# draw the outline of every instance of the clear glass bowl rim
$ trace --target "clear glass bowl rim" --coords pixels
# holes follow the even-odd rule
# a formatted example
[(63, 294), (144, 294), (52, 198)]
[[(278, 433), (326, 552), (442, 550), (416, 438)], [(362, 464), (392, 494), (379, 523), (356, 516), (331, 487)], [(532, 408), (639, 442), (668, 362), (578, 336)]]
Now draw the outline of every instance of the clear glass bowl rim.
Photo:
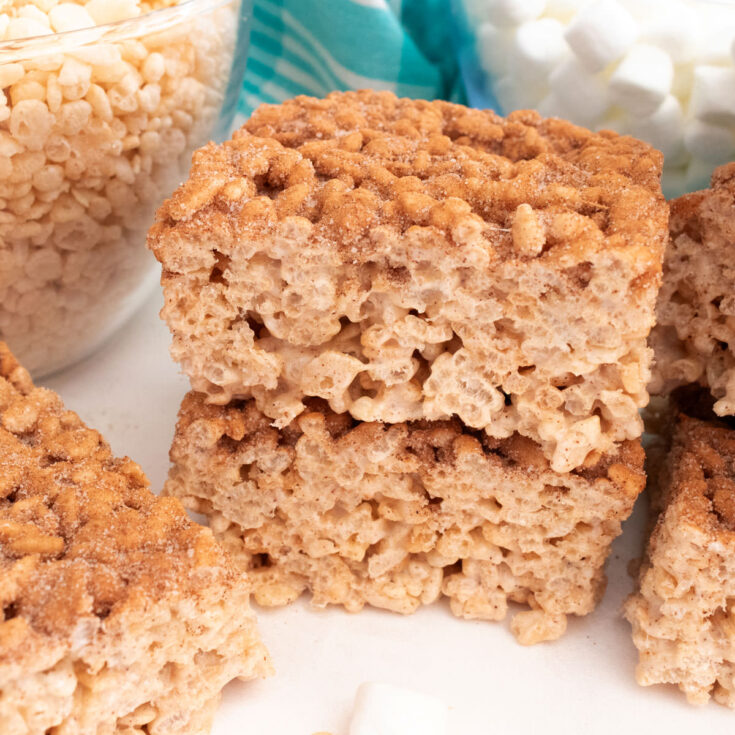
[(175, 5), (151, 11), (135, 17), (75, 30), (48, 34), (4, 41), (0, 41), (0, 64), (13, 62), (6, 56), (18, 54), (27, 55), (30, 51), (39, 50), (43, 53), (53, 53), (62, 50), (51, 45), (59, 43), (66, 47), (87, 45), (102, 40), (106, 42), (121, 41), (162, 30), (172, 25), (213, 11), (220, 7), (229, 5), (240, 0), (185, 0)]

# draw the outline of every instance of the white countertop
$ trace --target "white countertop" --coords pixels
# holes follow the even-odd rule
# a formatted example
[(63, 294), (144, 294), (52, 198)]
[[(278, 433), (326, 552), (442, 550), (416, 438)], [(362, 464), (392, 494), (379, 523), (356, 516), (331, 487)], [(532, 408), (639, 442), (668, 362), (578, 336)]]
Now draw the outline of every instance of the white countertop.
[[(702, 709), (691, 708), (674, 688), (642, 688), (632, 678), (636, 659), (629, 626), (617, 613), (632, 584), (625, 567), (640, 549), (643, 522), (643, 501), (639, 501), (635, 514), (616, 543), (608, 569), (609, 587), (602, 603), (593, 615), (571, 621), (566, 635), (557, 642), (524, 648), (517, 644), (505, 624), (454, 619), (443, 602), (406, 617), (369, 608), (354, 616), (335, 608), (325, 611), (311, 610), (305, 598), (284, 609), (258, 611), (263, 638), (270, 649), (277, 673), (271, 680), (247, 684), (236, 682), (227, 687), (213, 735), (310, 735), (320, 730), (345, 735), (353, 697), (359, 684), (372, 679), (397, 684), (438, 696), (451, 706), (450, 735), (501, 735), (520, 733), (619, 735), (659, 732), (671, 735), (708, 731), (714, 734), (735, 728), (735, 713), (713, 703)], [(141, 464), (156, 490), (162, 486), (168, 467), (168, 453), (179, 403), (188, 385), (168, 356), (169, 334), (157, 315), (161, 299), (156, 293), (129, 324), (91, 358), (45, 381), (90, 425), (103, 432), (117, 454), (127, 454)]]

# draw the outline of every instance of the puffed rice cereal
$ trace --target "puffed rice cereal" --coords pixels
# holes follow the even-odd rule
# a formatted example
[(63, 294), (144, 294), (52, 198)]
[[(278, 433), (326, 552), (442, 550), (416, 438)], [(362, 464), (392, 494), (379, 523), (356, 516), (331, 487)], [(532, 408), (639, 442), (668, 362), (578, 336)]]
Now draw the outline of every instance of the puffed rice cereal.
[[(192, 152), (213, 134), (225, 97), (236, 46), (240, 0), (204, 3), (195, 2), (161, 13), (150, 13), (177, 5), (177, 0), (91, 0), (86, 3), (51, 0), (0, 0), (0, 338), (6, 340), (31, 371), (48, 372), (81, 357), (119, 325), (146, 294), (154, 261), (142, 245), (155, 208), (185, 175)], [(128, 19), (136, 20), (102, 28), (105, 24)]]

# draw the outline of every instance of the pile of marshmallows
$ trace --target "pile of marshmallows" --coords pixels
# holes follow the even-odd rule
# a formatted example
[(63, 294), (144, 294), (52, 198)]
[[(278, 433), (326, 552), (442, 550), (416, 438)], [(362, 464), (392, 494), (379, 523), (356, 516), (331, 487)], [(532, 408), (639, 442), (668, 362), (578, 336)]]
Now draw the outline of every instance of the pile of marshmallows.
[(649, 141), (665, 154), (664, 187), (671, 196), (707, 185), (713, 166), (735, 159), (735, 3), (724, 0), (464, 0), (477, 35), (478, 62), (493, 79), (492, 88), (504, 112), (522, 108), (537, 109), (542, 115), (560, 117), (594, 129), (608, 128)]

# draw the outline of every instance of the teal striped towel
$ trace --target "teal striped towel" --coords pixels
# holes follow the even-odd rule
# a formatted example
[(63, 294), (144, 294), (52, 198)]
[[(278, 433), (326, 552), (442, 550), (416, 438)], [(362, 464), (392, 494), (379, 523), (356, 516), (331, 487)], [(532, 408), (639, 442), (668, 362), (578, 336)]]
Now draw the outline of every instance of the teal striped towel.
[(238, 109), (240, 124), (261, 102), (276, 103), (299, 94), (322, 96), (333, 90), (368, 88), (392, 91), (402, 97), (464, 99), (451, 43), (450, 0), (255, 0), (250, 49), (244, 86)]

